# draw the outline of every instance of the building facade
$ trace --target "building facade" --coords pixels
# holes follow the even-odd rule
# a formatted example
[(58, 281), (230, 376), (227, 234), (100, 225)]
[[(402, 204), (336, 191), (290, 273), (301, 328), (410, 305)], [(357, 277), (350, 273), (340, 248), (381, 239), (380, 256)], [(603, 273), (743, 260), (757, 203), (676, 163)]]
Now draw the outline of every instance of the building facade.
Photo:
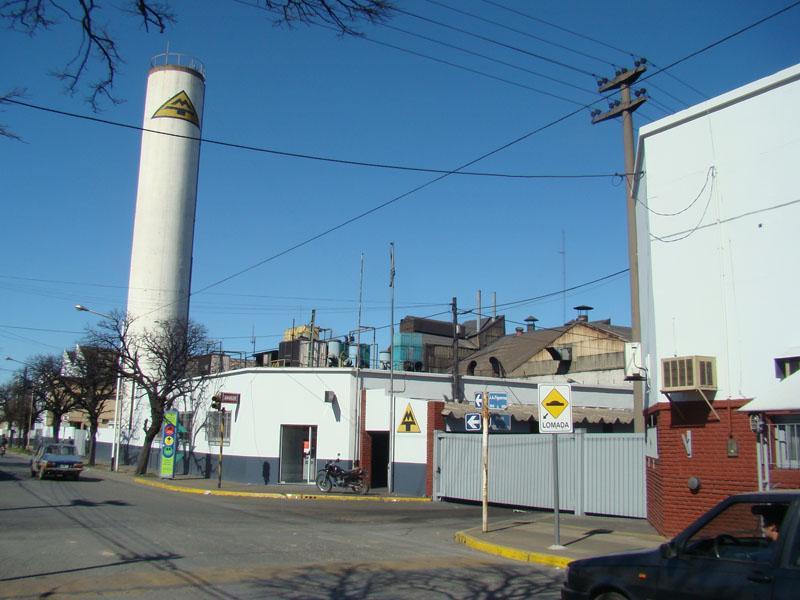
[[(648, 518), (661, 533), (673, 534), (727, 494), (758, 489), (757, 438), (747, 414), (738, 409), (773, 386), (776, 381), (776, 361), (800, 340), (800, 321), (794, 319), (799, 283), (787, 267), (800, 259), (796, 235), (800, 214), (800, 171), (796, 168), (800, 149), (800, 64), (640, 128), (636, 172), (641, 174), (635, 188), (640, 284), (642, 351), (641, 375), (646, 379)], [(798, 486), (800, 479), (791, 474), (784, 484)]]

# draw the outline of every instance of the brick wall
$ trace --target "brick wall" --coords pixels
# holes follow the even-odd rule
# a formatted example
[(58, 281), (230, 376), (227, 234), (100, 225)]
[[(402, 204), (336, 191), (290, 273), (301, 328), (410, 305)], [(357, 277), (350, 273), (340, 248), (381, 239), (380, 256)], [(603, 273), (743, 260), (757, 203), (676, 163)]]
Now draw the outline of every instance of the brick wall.
[(434, 447), (435, 440), (434, 435), (435, 430), (444, 431), (445, 427), (443, 412), (444, 402), (428, 402), (427, 407), (426, 455), (426, 479), (425, 484), (426, 496), (430, 497), (433, 495)]
[[(749, 414), (736, 411), (748, 400), (713, 401), (713, 405), (720, 419), (702, 401), (662, 403), (647, 411), (647, 418), (656, 420), (658, 440), (658, 459), (647, 458), (646, 465), (648, 506), (647, 511), (649, 521), (662, 535), (671, 536), (679, 532), (704, 512), (731, 494), (757, 490), (756, 436), (750, 429)], [(738, 456), (728, 456), (728, 438), (735, 440), (738, 446)], [(682, 437), (690, 431), (692, 456), (688, 457)], [(691, 477), (700, 479), (700, 488), (694, 492), (689, 489), (688, 482)]]
[(359, 438), (358, 442), (359, 448), (360, 460), (358, 466), (364, 467), (368, 469), (368, 480), (371, 486), (372, 473), (370, 467), (372, 460), (372, 445), (371, 436), (365, 432), (366, 410), (366, 390), (364, 389), (361, 395), (358, 432)]

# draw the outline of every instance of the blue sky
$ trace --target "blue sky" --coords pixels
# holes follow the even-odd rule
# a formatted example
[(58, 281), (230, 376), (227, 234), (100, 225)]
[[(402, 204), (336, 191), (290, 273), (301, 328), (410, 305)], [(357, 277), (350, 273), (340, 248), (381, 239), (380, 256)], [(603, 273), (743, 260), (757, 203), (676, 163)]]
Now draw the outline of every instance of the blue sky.
[[(384, 25), (361, 25), (365, 39), (342, 37), (321, 26), (276, 27), (247, 1), (173, 1), (178, 20), (164, 35), (144, 32), (135, 21), (109, 9), (105, 17), (125, 59), (113, 89), (123, 104), (105, 104), (99, 118), (135, 126), (141, 123), (149, 58), (167, 49), (194, 55), (205, 64), (207, 79), (203, 135), (206, 139), (267, 149), (357, 161), (445, 170), (457, 168), (598, 100), (594, 75), (611, 76), (615, 65), (632, 66), (628, 51), (651, 61), (647, 76), (790, 4), (789, 0), (636, 2), (396, 0), (402, 11)], [(573, 305), (595, 306), (590, 316), (630, 325), (628, 279), (627, 256), (624, 190), (618, 177), (536, 179), (450, 175), (312, 242), (271, 260), (267, 259), (437, 178), (431, 173), (351, 166), (281, 156), (206, 143), (202, 146), (194, 250), (193, 290), (190, 315), (229, 351), (251, 351), (275, 348), (285, 327), (306, 322), (316, 308), (316, 322), (339, 336), (357, 327), (360, 255), (364, 254), (363, 325), (385, 328), (389, 324), (388, 244), (396, 243), (396, 316), (449, 316), (450, 299), (457, 296), (460, 308), (473, 309), (480, 288), (486, 314), (493, 291), (512, 328), (532, 314), (547, 328), (574, 317)], [(74, 311), (76, 302), (105, 313), (125, 306), (140, 143), (139, 132), (9, 104), (0, 107), (0, 120), (24, 140), (0, 139), (2, 218), (0, 282), (0, 355), (22, 360), (71, 347), (95, 317)], [(634, 117), (638, 126), (795, 64), (800, 56), (800, 11), (798, 7), (641, 83), (652, 99)], [(471, 171), (520, 175), (609, 175), (624, 171), (620, 123), (591, 124), (588, 108), (469, 167)], [(5, 29), (0, 36), (1, 92), (25, 87), (25, 103), (90, 116), (83, 92), (69, 97), (50, 72), (62, 68), (77, 49), (79, 33), (64, 24), (33, 37)], [(3, 361), (0, 382), (21, 365)], [(501, 305), (548, 294), (547, 298), (505, 307)], [(384, 328), (377, 339), (383, 348), (389, 341)], [(561, 295), (559, 290), (602, 279)]]

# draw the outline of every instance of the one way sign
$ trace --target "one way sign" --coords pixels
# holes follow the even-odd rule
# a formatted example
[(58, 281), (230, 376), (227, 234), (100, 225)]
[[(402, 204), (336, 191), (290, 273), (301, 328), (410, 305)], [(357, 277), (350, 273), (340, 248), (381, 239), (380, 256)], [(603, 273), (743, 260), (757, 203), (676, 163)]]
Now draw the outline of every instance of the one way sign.
[(466, 431), (481, 431), (482, 428), (481, 423), (481, 413), (465, 413), (465, 427)]

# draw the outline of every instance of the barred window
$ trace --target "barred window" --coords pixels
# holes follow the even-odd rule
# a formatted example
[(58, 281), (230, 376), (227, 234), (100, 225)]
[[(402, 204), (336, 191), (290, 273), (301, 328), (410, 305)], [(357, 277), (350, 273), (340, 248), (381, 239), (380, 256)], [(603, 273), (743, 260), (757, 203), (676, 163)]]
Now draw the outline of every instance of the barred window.
[(227, 411), (223, 412), (219, 411), (209, 411), (206, 417), (206, 439), (210, 445), (220, 445), (220, 428), (221, 416), (224, 415), (224, 431), (223, 446), (227, 446), (230, 444), (231, 420), (231, 412)]

